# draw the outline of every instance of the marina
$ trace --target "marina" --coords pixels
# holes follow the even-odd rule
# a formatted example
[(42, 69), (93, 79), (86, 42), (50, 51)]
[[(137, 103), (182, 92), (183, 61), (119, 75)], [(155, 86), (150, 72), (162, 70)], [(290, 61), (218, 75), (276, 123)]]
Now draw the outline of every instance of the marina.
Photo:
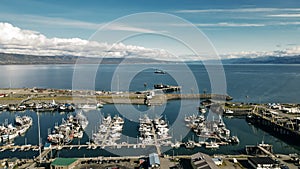
[[(107, 115), (100, 115), (96, 123), (92, 122), (84, 123), (86, 127), (82, 128), (89, 129), (88, 124), (98, 124), (98, 130), (94, 130), (94, 133), (90, 139), (84, 134), (82, 139), (74, 137), (73, 142), (68, 144), (52, 144), (51, 150), (60, 151), (66, 150), (89, 151), (95, 151), (111, 149), (121, 150), (126, 149), (131, 150), (140, 149), (144, 149), (148, 147), (155, 147), (157, 153), (163, 153), (162, 147), (167, 147), (174, 148), (174, 151), (178, 152), (187, 153), (182, 148), (189, 150), (193, 150), (192, 152), (199, 150), (199, 147), (203, 152), (206, 148), (208, 151), (218, 149), (222, 150), (225, 147), (235, 146), (221, 141), (220, 140), (217, 135), (205, 135), (207, 141), (194, 134), (194, 130), (191, 130), (192, 138), (189, 136), (183, 139), (177, 138), (174, 139), (168, 125), (167, 125), (172, 118), (166, 121), (162, 117), (164, 116), (150, 118), (143, 115), (139, 117), (139, 122), (137, 130), (139, 134), (138, 142), (133, 140), (129, 141), (125, 139), (118, 140), (120, 135), (117, 133), (120, 131), (124, 134), (124, 130), (129, 130), (126, 127), (126, 121), (122, 119), (119, 115), (114, 113), (112, 115), (105, 113)], [(0, 150), (5, 153), (8, 152), (17, 152), (21, 151), (28, 152), (33, 152), (38, 150), (38, 144), (34, 144), (30, 139), (30, 145), (25, 144), (25, 145), (3, 145)], [(82, 110), (74, 114), (62, 114), (67, 120), (61, 124), (68, 126), (69, 121), (73, 118), (73, 123), (77, 123), (75, 119), (77, 115), (85, 114), (82, 121), (86, 118), (92, 120), (88, 117), (93, 114), (92, 112), (84, 113)], [(188, 121), (198, 121), (195, 119), (200, 118), (205, 121), (203, 117), (194, 115), (188, 116), (184, 115), (181, 119), (184, 125)], [(223, 119), (229, 129), (232, 128), (227, 119)], [(220, 121), (217, 117), (214, 123), (218, 125)], [(230, 131), (239, 137), (239, 134), (234, 130)], [(43, 150), (50, 152), (46, 145)], [(242, 141), (243, 144), (239, 143), (242, 146), (249, 143)], [(82, 140), (80, 144), (76, 144), (77, 140)], [(73, 136), (76, 136), (74, 128), (73, 132)], [(215, 126), (212, 124), (208, 123), (208, 126)], [(105, 105), (103, 110), (108, 109)], [(102, 117), (101, 124), (98, 122)], [(56, 125), (57, 121), (52, 124)], [(102, 125), (106, 125), (106, 129)], [(43, 138), (46, 139), (47, 135)], [(187, 124), (193, 124), (192, 122)], [(89, 130), (83, 130), (86, 132)]]

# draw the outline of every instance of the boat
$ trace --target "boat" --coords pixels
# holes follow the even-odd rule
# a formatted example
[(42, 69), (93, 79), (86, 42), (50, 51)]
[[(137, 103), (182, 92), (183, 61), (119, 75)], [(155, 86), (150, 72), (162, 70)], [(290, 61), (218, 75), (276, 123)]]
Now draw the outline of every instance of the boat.
[(96, 108), (103, 108), (104, 105), (100, 103), (97, 103)]
[(230, 139), (232, 144), (238, 144), (240, 142), (237, 136), (232, 136)]
[(22, 116), (16, 116), (15, 119), (15, 124), (19, 126), (30, 125), (31, 127), (32, 123), (32, 118), (28, 116), (25, 115), (25, 116), (20, 117)]
[(206, 143), (205, 146), (206, 149), (218, 149), (219, 148), (219, 144), (215, 143), (217, 142), (212, 142), (212, 140), (210, 143)]
[(78, 135), (76, 136), (80, 139), (83, 138), (83, 131), (79, 131)]
[(155, 84), (154, 87), (154, 89), (163, 89), (171, 87), (169, 85), (159, 84)]
[(180, 147), (182, 143), (177, 141), (176, 143), (171, 145), (171, 146), (175, 148), (179, 148)]
[(188, 149), (193, 149), (195, 146), (195, 142), (191, 140), (189, 140), (189, 141), (185, 143), (185, 147)]
[(199, 112), (204, 113), (206, 113), (206, 107), (204, 105), (200, 105), (199, 108)]
[(83, 130), (87, 127), (89, 123), (86, 117), (82, 112), (83, 111), (80, 111), (76, 114), (75, 119), (79, 121), (78, 122), (82, 129)]
[(157, 68), (154, 72), (154, 73), (159, 74), (166, 74), (166, 72), (162, 70), (158, 69)]
[(226, 109), (225, 112), (225, 114), (232, 114), (235, 113), (231, 110), (230, 109)]
[(85, 109), (96, 109), (97, 107), (97, 105), (86, 104), (80, 107), (78, 108)]

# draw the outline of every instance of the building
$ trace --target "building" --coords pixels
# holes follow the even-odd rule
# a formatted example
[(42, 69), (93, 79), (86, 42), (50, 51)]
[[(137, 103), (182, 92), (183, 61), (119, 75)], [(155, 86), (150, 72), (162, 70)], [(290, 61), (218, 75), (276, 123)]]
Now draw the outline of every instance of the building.
[(276, 163), (272, 158), (268, 157), (249, 157), (248, 160), (248, 162), (253, 168), (258, 169), (271, 169), (269, 168), (276, 169), (280, 169), (279, 165), (277, 164)]
[(149, 164), (151, 168), (159, 168), (160, 166), (160, 162), (158, 154), (154, 153), (150, 154), (149, 155)]
[(218, 169), (218, 168), (215, 163), (210, 156), (207, 155), (199, 152), (197, 153), (192, 155), (191, 158), (191, 162), (194, 169)]
[(75, 167), (78, 163), (78, 160), (75, 158), (58, 158), (54, 160), (51, 164), (51, 169), (71, 169)]

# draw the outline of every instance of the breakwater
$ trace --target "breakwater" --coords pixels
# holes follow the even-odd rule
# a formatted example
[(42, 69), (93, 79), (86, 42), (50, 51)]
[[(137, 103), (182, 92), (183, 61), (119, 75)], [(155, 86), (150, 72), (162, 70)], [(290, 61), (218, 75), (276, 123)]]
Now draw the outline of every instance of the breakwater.
[(26, 88), (22, 89), (0, 89), (0, 94), (2, 94), (2, 97), (0, 97), (0, 105), (14, 106), (16, 109), (23, 104), (40, 103), (52, 103), (54, 99), (56, 103), (61, 104), (69, 103), (80, 104), (84, 104), (89, 103), (94, 104), (98, 103), (109, 104), (143, 104), (160, 105), (165, 103), (169, 100), (186, 99), (209, 99), (226, 100), (230, 100), (233, 98), (227, 95), (217, 94), (183, 94), (179, 93), (173, 94), (165, 93), (156, 89), (154, 90), (138, 92), (121, 92), (101, 91), (79, 90), (72, 90), (50, 89), (33, 89)]

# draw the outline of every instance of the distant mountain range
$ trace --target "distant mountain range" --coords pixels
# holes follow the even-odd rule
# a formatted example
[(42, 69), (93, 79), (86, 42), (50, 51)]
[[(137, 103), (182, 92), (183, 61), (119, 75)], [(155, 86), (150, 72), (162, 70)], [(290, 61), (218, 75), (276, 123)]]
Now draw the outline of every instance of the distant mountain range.
[[(88, 57), (68, 56), (44, 56), (30, 55), (16, 54), (0, 53), (0, 65), (4, 65), (23, 64), (25, 65), (30, 64), (74, 64), (77, 62), (76, 61), (80, 60), (80, 63), (89, 64), (96, 64), (99, 62), (99, 58)], [(127, 59), (121, 58), (105, 58), (101, 60), (102, 65), (103, 64), (118, 64), (122, 62), (123, 63), (161, 63), (161, 61), (158, 61), (153, 59), (133, 58), (125, 58)]]
[(222, 63), (225, 64), (300, 64), (300, 55), (296, 55), (298, 56), (281, 56), (283, 57), (275, 56), (258, 57), (256, 58), (242, 58), (228, 59), (222, 60)]
[[(21, 64), (75, 64), (78, 59), (80, 59), (80, 63), (93, 64), (98, 63), (100, 59), (89, 57), (66, 56), (42, 56), (30, 55), (16, 54), (0, 53), (0, 65)], [(222, 60), (222, 64), (300, 64), (300, 55), (295, 56), (287, 56), (279, 57), (271, 56), (252, 58), (244, 58), (226, 59)], [(163, 62), (154, 59), (132, 58), (126, 58), (124, 61), (124, 58), (106, 58), (101, 61), (102, 64), (117, 64), (122, 62), (125, 63), (161, 63)], [(191, 62), (185, 62), (188, 63), (199, 63), (202, 61), (193, 61)], [(164, 63), (170, 63), (170, 61), (164, 61)], [(213, 60), (208, 62), (214, 64)]]

